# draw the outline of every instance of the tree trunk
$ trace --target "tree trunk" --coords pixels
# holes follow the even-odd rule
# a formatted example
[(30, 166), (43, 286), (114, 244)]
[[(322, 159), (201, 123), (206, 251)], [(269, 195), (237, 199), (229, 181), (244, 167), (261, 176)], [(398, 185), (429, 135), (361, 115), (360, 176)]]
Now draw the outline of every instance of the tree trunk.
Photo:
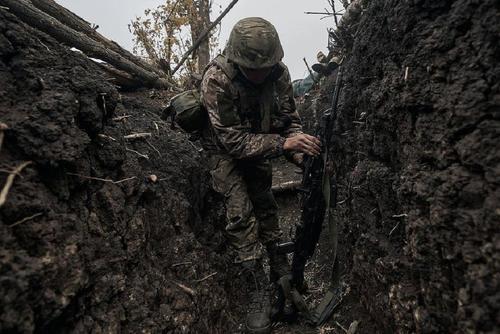
[(70, 28), (83, 33), (92, 39), (102, 44), (107, 48), (121, 55), (128, 60), (145, 69), (152, 72), (156, 72), (159, 76), (163, 74), (160, 70), (149, 64), (121, 47), (116, 43), (106, 38), (92, 28), (90, 24), (82, 18), (52, 0), (30, 0), (33, 5), (44, 12)]
[(160, 88), (167, 88), (172, 85), (166, 78), (162, 78), (155, 73), (147, 70), (137, 65), (116, 52), (108, 49), (99, 43), (84, 34), (69, 28), (51, 16), (41, 11), (25, 0), (0, 0), (0, 5), (7, 7), (14, 14), (27, 24), (48, 34), (60, 42), (80, 50), (90, 57), (97, 58), (105, 61), (121, 70), (127, 72), (140, 81), (143, 81), (145, 86)]
[[(210, 18), (210, 5), (209, 0), (199, 0), (199, 11), (200, 25), (199, 34), (196, 39), (193, 39), (193, 43), (200, 37), (201, 33), (207, 29), (211, 25)], [(201, 73), (210, 60), (210, 38), (206, 38), (200, 45), (198, 51), (198, 69)]]

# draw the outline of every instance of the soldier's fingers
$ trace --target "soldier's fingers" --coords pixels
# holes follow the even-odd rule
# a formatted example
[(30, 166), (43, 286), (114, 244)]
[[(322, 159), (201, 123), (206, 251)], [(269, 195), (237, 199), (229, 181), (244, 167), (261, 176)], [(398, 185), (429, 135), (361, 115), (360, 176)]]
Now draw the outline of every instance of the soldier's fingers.
[(306, 143), (302, 142), (300, 144), (300, 151), (306, 154), (313, 156), (314, 154), (311, 149)]
[(321, 144), (321, 142), (317, 137), (306, 134), (305, 133), (305, 138), (306, 138), (311, 141), (315, 143), (315, 144), (320, 146)]
[(322, 150), (321, 149), (320, 146), (317, 145), (314, 141), (307, 139), (305, 139), (306, 144), (311, 147), (318, 151)]
[(320, 154), (320, 149), (315, 147), (314, 145), (306, 145), (305, 149), (306, 149), (308, 154), (316, 156)]

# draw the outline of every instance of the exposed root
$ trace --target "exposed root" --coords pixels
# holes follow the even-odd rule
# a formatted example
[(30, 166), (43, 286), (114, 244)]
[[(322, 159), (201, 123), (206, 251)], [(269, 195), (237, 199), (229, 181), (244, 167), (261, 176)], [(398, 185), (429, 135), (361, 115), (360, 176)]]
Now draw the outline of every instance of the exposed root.
[(126, 148), (126, 151), (128, 151), (136, 154), (141, 157), (146, 159), (149, 160), (149, 156), (145, 154), (143, 154), (137, 151), (132, 149)]
[(160, 158), (162, 157), (162, 156), (159, 150), (147, 140), (145, 140), (148, 145), (149, 146), (155, 151), (156, 151)]
[(42, 213), (44, 212), (40, 212), (40, 213), (35, 214), (31, 216), (23, 218), (23, 219), (14, 223), (8, 226), (11, 227), (11, 228), (19, 225), (34, 219), (44, 214)]
[(173, 282), (176, 286), (186, 293), (192, 297), (194, 297), (196, 294), (196, 292), (192, 289), (180, 283), (174, 282)]
[(193, 282), (199, 283), (204, 281), (218, 274), (219, 273), (215, 272), (211, 274), (206, 276), (207, 277), (201, 278), (203, 279), (196, 280)]
[(66, 173), (69, 175), (76, 176), (85, 179), (94, 180), (98, 181), (111, 183), (115, 184), (119, 184), (124, 182), (136, 179), (137, 177), (135, 176), (116, 181), (110, 179), (106, 179), (94, 177), (86, 176), (80, 174), (72, 173)]
[(23, 163), (12, 171), (7, 178), (6, 184), (4, 186), (1, 192), (0, 193), (0, 208), (6, 202), (7, 196), (15, 178), (23, 169), (32, 163), (32, 161), (28, 161)]

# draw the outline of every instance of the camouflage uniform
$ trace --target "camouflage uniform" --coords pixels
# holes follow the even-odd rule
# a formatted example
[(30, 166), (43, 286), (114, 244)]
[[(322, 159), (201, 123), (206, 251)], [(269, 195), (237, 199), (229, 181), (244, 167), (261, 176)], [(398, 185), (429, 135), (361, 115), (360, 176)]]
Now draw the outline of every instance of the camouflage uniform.
[[(211, 157), (209, 161), (214, 189), (224, 195), (227, 212), (227, 223), (226, 230), (229, 240), (237, 252), (237, 262), (258, 258), (257, 246), (259, 241), (265, 244), (275, 241), (280, 237), (277, 210), (277, 204), (271, 191), (272, 171), (269, 159), (283, 154), (283, 145), (286, 138), (302, 131), (299, 117), (294, 104), (291, 80), (287, 67), (281, 62), (274, 66), (272, 72), (263, 84), (255, 85), (248, 81), (235, 64), (229, 61), (222, 54), (211, 62), (204, 75), (201, 87), (201, 98), (209, 116), (209, 122), (202, 135), (202, 144)], [(272, 127), (276, 120), (289, 119), (288, 125), (278, 131)]]

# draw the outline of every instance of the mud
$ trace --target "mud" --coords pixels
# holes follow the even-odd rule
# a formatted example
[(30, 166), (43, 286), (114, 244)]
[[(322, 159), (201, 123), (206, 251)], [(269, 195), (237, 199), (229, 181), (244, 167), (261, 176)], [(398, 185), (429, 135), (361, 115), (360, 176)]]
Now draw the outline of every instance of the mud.
[[(0, 153), (0, 185), (5, 183), (8, 172), (25, 161), (32, 161), (16, 178), (0, 214), (0, 333), (127, 332), (161, 332), (170, 333), (193, 332), (227, 332), (233, 325), (229, 318), (229, 307), (226, 277), (228, 270), (221, 243), (219, 201), (211, 194), (199, 152), (182, 133), (173, 130), (159, 116), (164, 99), (155, 92), (146, 91), (127, 95), (120, 94), (89, 59), (61, 45), (48, 36), (24, 25), (2, 8), (0, 12), (0, 119), (9, 126)], [(127, 134), (150, 132), (150, 137), (139, 139), (124, 139)]]
[[(372, 328), (362, 332), (411, 333), (497, 333), (500, 327), (499, 249), (500, 197), (500, 136), (499, 45), (497, 41), (500, 25), (498, 1), (439, 1), (364, 1), (366, 7), (360, 22), (349, 32), (356, 37), (344, 63), (345, 85), (341, 99), (333, 153), (336, 160), (340, 191), (336, 214), (341, 226), (342, 242), (347, 251), (345, 255), (346, 279), (373, 322)], [(321, 98), (332, 95), (326, 83)]]

